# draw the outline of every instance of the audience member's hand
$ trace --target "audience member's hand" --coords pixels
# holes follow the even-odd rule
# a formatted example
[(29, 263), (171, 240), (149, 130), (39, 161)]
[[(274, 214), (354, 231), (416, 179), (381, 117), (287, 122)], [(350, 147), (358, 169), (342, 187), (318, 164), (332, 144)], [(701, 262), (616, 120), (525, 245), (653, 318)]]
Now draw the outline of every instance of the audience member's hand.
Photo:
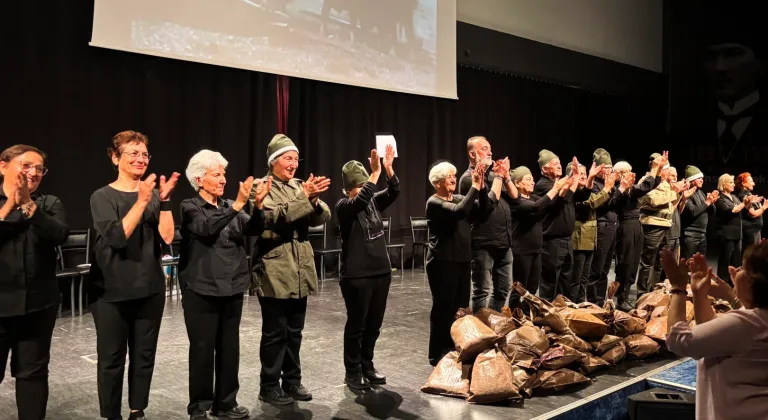
[(683, 290), (686, 290), (687, 284), (689, 283), (688, 268), (686, 259), (682, 259), (678, 260), (675, 253), (671, 250), (667, 248), (663, 248), (660, 252), (661, 263), (673, 287)]
[(722, 279), (714, 275), (712, 281), (709, 287), (708, 295), (714, 298), (724, 300), (730, 303), (737, 297), (732, 287), (726, 282)]
[(691, 284), (691, 288), (694, 296), (706, 296), (710, 293), (710, 288), (713, 277), (712, 269), (710, 267), (705, 271), (700, 271), (692, 272), (690, 276)]

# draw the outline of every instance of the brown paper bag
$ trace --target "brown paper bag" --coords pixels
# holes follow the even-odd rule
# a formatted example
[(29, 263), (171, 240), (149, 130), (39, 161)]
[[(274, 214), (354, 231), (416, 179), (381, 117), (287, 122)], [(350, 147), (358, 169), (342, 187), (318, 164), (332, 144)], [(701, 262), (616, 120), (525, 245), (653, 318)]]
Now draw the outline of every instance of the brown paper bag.
[(469, 397), (472, 364), (462, 364), (458, 359), (458, 353), (454, 351), (449, 353), (441, 359), (428, 379), (426, 383), (421, 389), (422, 392), (433, 394), (465, 398)]
[(502, 313), (486, 308), (482, 308), (475, 313), (476, 317), (487, 326), (496, 334), (502, 337), (519, 326), (511, 316), (508, 317)]
[(574, 335), (570, 334), (565, 334), (563, 335), (554, 335), (550, 340), (550, 344), (559, 344), (571, 347), (580, 352), (592, 352), (592, 347), (589, 343), (582, 339)]
[(458, 356), (460, 361), (468, 361), (473, 359), (480, 353), (492, 347), (498, 341), (504, 338), (496, 335), (489, 327), (484, 324), (476, 317), (472, 315), (467, 315), (455, 320), (451, 327), (451, 336), (454, 342), (459, 355)]
[[(549, 348), (549, 342), (545, 333), (541, 328), (533, 326), (523, 326), (507, 334), (505, 338), (505, 344), (502, 350), (508, 346), (516, 346), (527, 350), (538, 357), (541, 357)], [(509, 356), (509, 353), (504, 352)]]
[(627, 356), (638, 359), (642, 359), (650, 357), (659, 352), (660, 348), (659, 344), (655, 341), (647, 336), (639, 334), (631, 335), (623, 339), (627, 347)]
[(613, 313), (613, 318), (610, 330), (611, 334), (620, 337), (625, 337), (634, 334), (638, 334), (643, 332), (645, 328), (645, 321), (639, 318), (631, 316), (625, 312), (616, 309)]
[(629, 315), (643, 320), (646, 321), (650, 318), (651, 313), (649, 311), (645, 310), (641, 310), (633, 309), (627, 314)]
[(598, 306), (598, 305), (588, 302), (584, 302), (577, 304), (577, 309), (582, 312), (590, 314), (604, 321), (612, 314), (605, 309)]
[(645, 335), (656, 340), (665, 341), (666, 336), (668, 328), (668, 317), (666, 316), (657, 318), (653, 318), (647, 325), (644, 332)]
[(561, 369), (554, 371), (541, 371), (537, 372), (535, 380), (533, 381), (532, 388), (550, 392), (558, 392), (569, 388), (578, 385), (589, 383), (590, 379), (579, 373), (568, 369)]
[(619, 282), (614, 281), (608, 286), (607, 293), (607, 297), (605, 302), (603, 308), (609, 315), (612, 314), (615, 309), (615, 303), (613, 299), (620, 286)]
[(605, 353), (600, 356), (600, 357), (611, 365), (616, 365), (624, 359), (626, 355), (626, 346), (623, 339), (619, 344), (613, 347)]
[(643, 294), (637, 302), (636, 306), (638, 310), (651, 310), (657, 307), (661, 306), (665, 306), (669, 304), (669, 295), (662, 289), (658, 289), (649, 293)]
[(731, 305), (728, 301), (718, 299), (713, 302), (713, 309), (714, 309), (716, 313), (725, 313), (730, 311), (733, 310)]
[(579, 363), (581, 363), (580, 372), (584, 374), (590, 374), (600, 370), (608, 368), (611, 366), (608, 362), (601, 358), (587, 354), (586, 353)]
[(621, 337), (610, 335), (605, 335), (602, 339), (591, 342), (591, 346), (596, 354), (603, 354), (609, 350), (613, 347), (617, 345), (622, 341)]
[(558, 333), (569, 333), (571, 332), (567, 324), (563, 318), (552, 304), (529, 293), (525, 287), (520, 282), (514, 282), (512, 287), (514, 292), (521, 296), (521, 299), (529, 303), (531, 314), (531, 318), (535, 325), (548, 326), (554, 331)]
[(659, 317), (666, 316), (668, 313), (668, 307), (666, 306), (661, 306), (654, 308), (654, 309), (651, 313), (650, 319), (652, 320)]
[(562, 345), (556, 345), (547, 351), (538, 362), (538, 366), (545, 369), (554, 370), (560, 369), (570, 364), (581, 360), (584, 356), (584, 354), (570, 347)]
[(577, 309), (565, 315), (565, 318), (569, 328), (576, 335), (580, 337), (602, 337), (608, 332), (608, 325), (596, 316)]
[(512, 367), (501, 352), (491, 349), (477, 356), (472, 371), (472, 378), (470, 384), (470, 395), (467, 401), (471, 403), (489, 403), (522, 398), (513, 384), (514, 379)]

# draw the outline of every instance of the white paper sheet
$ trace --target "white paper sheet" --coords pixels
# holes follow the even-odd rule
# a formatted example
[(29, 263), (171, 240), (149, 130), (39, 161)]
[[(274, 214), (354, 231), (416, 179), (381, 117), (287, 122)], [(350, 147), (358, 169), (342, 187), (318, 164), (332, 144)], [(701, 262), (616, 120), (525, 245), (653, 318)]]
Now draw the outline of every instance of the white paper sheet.
[(392, 145), (394, 149), (395, 157), (399, 157), (398, 156), (397, 144), (394, 135), (376, 135), (376, 147), (378, 155), (382, 158), (385, 156), (386, 148), (387, 145)]

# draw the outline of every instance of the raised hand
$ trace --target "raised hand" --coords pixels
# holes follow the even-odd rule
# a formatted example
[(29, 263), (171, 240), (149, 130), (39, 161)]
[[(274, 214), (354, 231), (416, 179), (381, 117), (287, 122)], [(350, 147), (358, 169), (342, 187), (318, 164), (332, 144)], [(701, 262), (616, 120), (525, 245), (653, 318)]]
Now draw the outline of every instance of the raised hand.
[(249, 197), (254, 183), (254, 177), (250, 176), (245, 181), (241, 182), (240, 181), (237, 197), (233, 206), (238, 211), (244, 207), (247, 203)]
[(719, 198), (719, 192), (718, 190), (714, 190), (707, 195), (706, 200), (707, 202), (712, 203), (716, 202)]
[(372, 173), (380, 173), (381, 169), (381, 165), (377, 150), (373, 149), (370, 154), (369, 161), (370, 166)]
[(510, 165), (509, 160), (506, 156), (505, 158), (500, 160), (496, 161), (492, 171), (497, 175), (506, 178), (509, 176)]
[(685, 290), (689, 281), (688, 270), (686, 259), (677, 260), (676, 254), (666, 247), (660, 251), (660, 259), (665, 272), (666, 272), (671, 284), (678, 289)]
[(15, 191), (13, 195), (17, 205), (22, 206), (31, 202), (31, 194), (28, 187), (28, 179), (26, 175), (22, 173), (19, 173), (15, 187)]
[(722, 279), (714, 275), (709, 286), (708, 295), (718, 299), (726, 300), (730, 303), (737, 297), (731, 286)]
[(151, 201), (153, 192), (156, 185), (156, 174), (151, 174), (143, 181), (139, 182), (138, 197), (138, 201), (147, 204)]
[(570, 186), (571, 177), (561, 177), (561, 178), (554, 182), (553, 188), (558, 191), (569, 188)]
[(668, 151), (663, 151), (661, 155), (661, 156), (658, 157), (654, 159), (653, 164), (652, 163), (653, 168), (662, 168), (669, 162)]
[(484, 181), (486, 168), (486, 164), (480, 163), (475, 166), (476, 167), (472, 174), (472, 186), (476, 188), (477, 190), (481, 190), (484, 186)]
[(178, 182), (180, 174), (175, 171), (167, 181), (165, 176), (160, 176), (159, 189), (159, 195), (161, 201), (166, 201), (170, 199), (171, 193), (176, 186)]
[(579, 169), (578, 171), (579, 165), (578, 158), (574, 156), (572, 159), (571, 166), (571, 176), (574, 177), (578, 177)]
[(636, 177), (636, 175), (634, 172), (630, 172), (621, 177), (620, 186), (621, 188), (625, 190), (629, 189), (634, 185)]
[(684, 181), (680, 181), (670, 185), (671, 188), (674, 192), (679, 193), (686, 191), (688, 187), (687, 183)]
[[(604, 188), (608, 190), (612, 189), (619, 178), (619, 173), (617, 172), (612, 172), (605, 180), (604, 184)], [(599, 165), (602, 166), (604, 165)]]
[(264, 198), (268, 195), (271, 189), (273, 179), (270, 175), (265, 182), (260, 179), (255, 182), (256, 186), (256, 190), (253, 198), (254, 200), (254, 206), (259, 209), (263, 209), (263, 202)]
[(388, 172), (392, 170), (392, 166), (394, 161), (395, 155), (394, 147), (390, 144), (386, 146), (384, 160), (383, 165), (384, 167)]
[(702, 271), (697, 271), (692, 273), (690, 278), (691, 280), (691, 288), (694, 295), (704, 296), (708, 295), (710, 290), (711, 282), (713, 278), (713, 273), (711, 268), (706, 269), (708, 270)]
[(303, 189), (305, 194), (310, 200), (316, 198), (320, 194), (328, 190), (330, 186), (330, 180), (325, 177), (319, 177), (315, 178), (311, 173), (309, 179), (303, 183)]
[[(605, 165), (603, 164), (597, 165), (593, 162), (591, 167), (588, 173), (588, 177), (590, 178), (594, 178), (604, 169)], [(579, 171), (572, 166), (572, 172), (574, 171), (578, 172)]]
[(683, 197), (686, 199), (690, 198), (697, 190), (698, 189), (696, 186), (692, 186), (683, 192)]

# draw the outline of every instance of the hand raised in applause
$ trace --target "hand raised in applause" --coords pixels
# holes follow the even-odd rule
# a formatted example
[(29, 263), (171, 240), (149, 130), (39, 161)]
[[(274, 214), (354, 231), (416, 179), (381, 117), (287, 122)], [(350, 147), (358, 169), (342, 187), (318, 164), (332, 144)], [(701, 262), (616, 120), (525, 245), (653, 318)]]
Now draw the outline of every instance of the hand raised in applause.
[(604, 181), (604, 189), (610, 191), (614, 187), (620, 176), (618, 172), (612, 172)]
[(151, 174), (144, 180), (139, 182), (138, 197), (138, 201), (142, 203), (147, 204), (151, 201), (154, 189), (156, 185), (156, 174)]
[(386, 146), (384, 159), (383, 160), (383, 167), (387, 171), (388, 177), (393, 171), (393, 163), (395, 158), (395, 154), (394, 147), (390, 144)]
[(172, 192), (175, 188), (179, 180), (180, 174), (175, 171), (167, 181), (165, 176), (160, 176), (159, 187), (159, 196), (161, 201), (166, 201), (170, 200), (170, 196)]
[(371, 169), (372, 174), (379, 174), (381, 171), (381, 163), (380, 158), (376, 149), (372, 149), (370, 154), (369, 161), (369, 165)]
[(254, 182), (254, 177), (250, 176), (244, 181), (239, 183), (238, 193), (235, 201), (232, 206), (234, 210), (239, 211), (247, 204)]
[(326, 178), (322, 176), (318, 177), (314, 177), (314, 175), (310, 173), (310, 177), (303, 184), (303, 189), (306, 196), (311, 200), (315, 199), (322, 193), (328, 190), (330, 186), (331, 180)]
[(665, 272), (666, 272), (671, 284), (678, 289), (685, 290), (689, 281), (688, 270), (688, 266), (685, 258), (678, 260), (675, 253), (667, 248), (665, 248), (660, 251), (660, 259)]
[(481, 163), (476, 165), (475, 169), (472, 173), (472, 185), (475, 189), (480, 190), (484, 188), (485, 172), (487, 168), (485, 164)]
[[(266, 196), (270, 193), (272, 185), (273, 179), (271, 176), (265, 181), (261, 179), (255, 181), (254, 183), (256, 186), (255, 192), (253, 196), (253, 202), (255, 207), (259, 209), (263, 209), (263, 202)], [(251, 191), (251, 189), (248, 190)]]
[[(593, 162), (591, 167), (588, 173), (588, 177), (593, 179), (604, 169), (605, 165), (603, 164), (597, 165)], [(572, 171), (574, 171), (573, 167), (572, 166)]]

